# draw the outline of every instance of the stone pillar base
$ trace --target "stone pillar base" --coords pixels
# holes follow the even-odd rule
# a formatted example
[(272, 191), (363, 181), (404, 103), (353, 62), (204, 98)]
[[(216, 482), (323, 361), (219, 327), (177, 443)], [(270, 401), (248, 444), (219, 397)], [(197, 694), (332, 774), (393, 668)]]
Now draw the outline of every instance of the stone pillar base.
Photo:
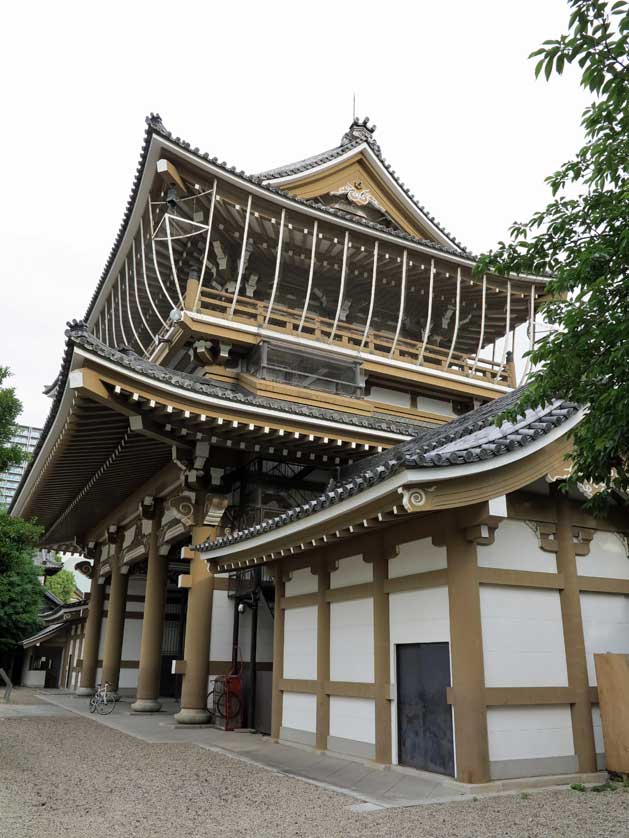
[(205, 724), (209, 722), (210, 718), (210, 714), (207, 710), (199, 709), (191, 709), (183, 708), (173, 717), (178, 724)]
[(95, 694), (95, 688), (91, 687), (78, 687), (75, 693), (76, 696), (91, 696)]
[(161, 704), (158, 700), (152, 699), (137, 699), (130, 707), (131, 711), (136, 712), (142, 712), (146, 713), (157, 712), (161, 711)]

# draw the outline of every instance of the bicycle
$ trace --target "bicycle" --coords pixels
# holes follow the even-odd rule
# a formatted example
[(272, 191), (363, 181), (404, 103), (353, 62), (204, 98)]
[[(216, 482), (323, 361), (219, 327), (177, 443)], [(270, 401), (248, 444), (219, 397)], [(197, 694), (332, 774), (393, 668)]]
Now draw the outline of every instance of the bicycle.
[(89, 713), (97, 712), (102, 715), (107, 715), (114, 711), (117, 698), (112, 691), (111, 693), (109, 681), (102, 685), (98, 685), (95, 694), (90, 698), (89, 705)]
[(207, 706), (209, 711), (215, 716), (229, 721), (238, 717), (241, 707), (240, 697), (226, 686), (227, 676), (217, 676), (214, 682), (214, 685), (207, 695)]

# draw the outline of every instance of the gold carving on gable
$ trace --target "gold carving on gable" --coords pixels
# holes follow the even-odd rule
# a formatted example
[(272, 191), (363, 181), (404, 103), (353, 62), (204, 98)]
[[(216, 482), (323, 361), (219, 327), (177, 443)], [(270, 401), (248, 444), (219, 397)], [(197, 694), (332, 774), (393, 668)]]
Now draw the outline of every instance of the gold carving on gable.
[(370, 205), (384, 213), (384, 208), (380, 205), (368, 187), (365, 187), (361, 180), (357, 180), (352, 183), (348, 183), (336, 190), (330, 192), (330, 196), (343, 196), (351, 203), (356, 206), (363, 207)]

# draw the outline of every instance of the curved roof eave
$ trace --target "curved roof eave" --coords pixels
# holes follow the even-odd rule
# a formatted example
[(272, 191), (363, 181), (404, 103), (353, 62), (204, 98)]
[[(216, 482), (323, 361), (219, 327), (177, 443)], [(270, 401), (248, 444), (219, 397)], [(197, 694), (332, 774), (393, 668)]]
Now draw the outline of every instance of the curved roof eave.
[[(213, 561), (243, 552), (244, 547), (253, 554), (262, 550), (271, 551), (274, 542), (338, 517), (400, 490), (403, 486), (428, 482), (435, 483), (486, 472), (525, 458), (570, 432), (582, 418), (584, 411), (572, 403), (559, 400), (546, 408), (527, 412), (520, 422), (494, 425), (494, 419), (517, 402), (519, 390), (482, 407), (437, 430), (432, 442), (424, 436), (396, 446), (383, 454), (363, 460), (355, 472), (314, 500), (246, 530), (195, 546), (206, 560)], [(495, 429), (493, 440), (481, 442), (478, 435), (491, 428)], [(468, 433), (463, 432), (467, 424)]]
[[(477, 259), (453, 238), (454, 245), (441, 244), (399, 232), (333, 208), (316, 206), (313, 202), (295, 197), (283, 190), (266, 183), (261, 175), (250, 175), (202, 152), (166, 129), (159, 115), (151, 113), (146, 119), (146, 126), (140, 157), (122, 221), (96, 288), (83, 318), (89, 326), (98, 300), (110, 277), (116, 274), (117, 262), (129, 230), (134, 228), (134, 217), (143, 210), (143, 204), (138, 204), (138, 198), (149, 190), (153, 176), (152, 172), (146, 177), (149, 159), (158, 154), (161, 146), (169, 146), (172, 150), (206, 169), (209, 174), (218, 175), (245, 189), (256, 192), (264, 198), (324, 220), (335, 220), (343, 226), (362, 232), (371, 232), (394, 243), (405, 243), (428, 255), (442, 255), (460, 264), (472, 267)], [(383, 167), (414, 204), (418, 210), (440, 229), (443, 235), (449, 236), (425, 210), (420, 206), (397, 178), (393, 170), (381, 159)], [(543, 277), (518, 276), (525, 281), (545, 282)], [(370, 144), (370, 149), (374, 156), (379, 157)], [(153, 146), (154, 138), (158, 142)]]

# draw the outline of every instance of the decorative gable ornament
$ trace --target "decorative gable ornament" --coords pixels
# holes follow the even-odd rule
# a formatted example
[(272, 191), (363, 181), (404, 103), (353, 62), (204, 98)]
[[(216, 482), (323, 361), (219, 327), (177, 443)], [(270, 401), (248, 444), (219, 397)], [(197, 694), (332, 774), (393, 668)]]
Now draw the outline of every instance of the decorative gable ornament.
[(356, 206), (362, 207), (370, 205), (384, 213), (384, 208), (380, 205), (372, 194), (370, 189), (365, 187), (360, 180), (353, 183), (348, 183), (337, 190), (330, 192), (330, 196), (344, 196), (348, 201)]

